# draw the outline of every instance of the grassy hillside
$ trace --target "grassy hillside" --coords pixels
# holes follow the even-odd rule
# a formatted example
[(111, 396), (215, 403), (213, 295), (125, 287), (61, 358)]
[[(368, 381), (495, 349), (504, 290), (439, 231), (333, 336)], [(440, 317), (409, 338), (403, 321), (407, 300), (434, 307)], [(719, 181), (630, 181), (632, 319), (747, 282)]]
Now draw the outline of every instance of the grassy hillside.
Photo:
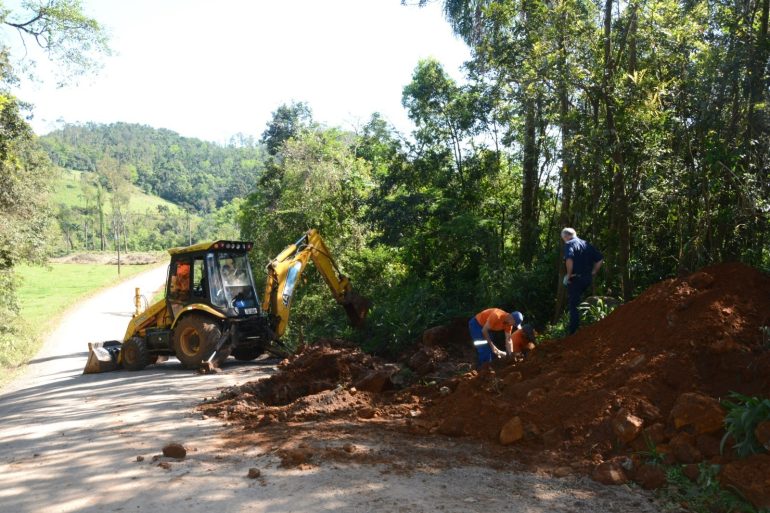
[[(52, 203), (56, 205), (63, 205), (73, 208), (85, 208), (85, 202), (81, 180), (81, 175), (85, 172), (59, 168), (57, 181), (54, 185), (54, 192), (52, 196)], [(158, 212), (158, 206), (165, 206), (173, 213), (181, 215), (185, 211), (177, 205), (159, 197), (147, 194), (138, 187), (131, 184), (129, 208), (131, 212), (136, 213)], [(107, 199), (105, 204), (109, 205), (110, 192), (106, 192)], [(93, 191), (94, 187), (89, 187)]]
[[(162, 198), (147, 193), (134, 185), (128, 185), (128, 211), (124, 210), (120, 232), (122, 239), (122, 250), (137, 251), (161, 251), (169, 248), (216, 237), (219, 233), (228, 228), (217, 222), (215, 215), (198, 215)], [(96, 187), (94, 181), (95, 175), (90, 172), (59, 168), (50, 199), (51, 207), (56, 216), (60, 233), (51, 254), (57, 256), (74, 252), (100, 250), (98, 211), (96, 207)], [(104, 196), (103, 205), (104, 230), (107, 250), (114, 251), (115, 223), (111, 199), (112, 195), (105, 187), (101, 190)], [(225, 220), (235, 222), (234, 214)], [(90, 180), (82, 180), (84, 174)]]

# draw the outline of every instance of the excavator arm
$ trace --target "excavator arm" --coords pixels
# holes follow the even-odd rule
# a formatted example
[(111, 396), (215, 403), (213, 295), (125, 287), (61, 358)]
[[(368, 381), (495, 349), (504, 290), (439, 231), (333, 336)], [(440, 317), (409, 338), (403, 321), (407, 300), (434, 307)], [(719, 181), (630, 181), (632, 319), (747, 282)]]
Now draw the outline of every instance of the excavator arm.
[(348, 278), (341, 274), (321, 236), (315, 229), (311, 229), (296, 242), (286, 248), (267, 265), (267, 281), (263, 298), (263, 310), (276, 317), (274, 332), (278, 339), (282, 336), (287, 326), (294, 291), (309, 260), (312, 260), (332, 292), (335, 301), (346, 310), (350, 324), (355, 327), (361, 327), (369, 310), (369, 301), (357, 294), (353, 289)]

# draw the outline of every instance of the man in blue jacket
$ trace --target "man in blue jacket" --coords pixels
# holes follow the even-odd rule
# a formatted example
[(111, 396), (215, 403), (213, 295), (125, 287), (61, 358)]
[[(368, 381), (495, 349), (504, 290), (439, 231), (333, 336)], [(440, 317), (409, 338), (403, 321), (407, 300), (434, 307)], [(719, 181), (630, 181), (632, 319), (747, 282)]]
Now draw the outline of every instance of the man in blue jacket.
[(577, 237), (576, 231), (572, 228), (564, 228), (561, 233), (565, 246), (564, 256), (566, 268), (565, 283), (568, 288), (569, 328), (569, 334), (575, 333), (579, 324), (579, 313), (578, 308), (584, 292), (589, 286), (603, 263), (603, 255), (591, 244)]

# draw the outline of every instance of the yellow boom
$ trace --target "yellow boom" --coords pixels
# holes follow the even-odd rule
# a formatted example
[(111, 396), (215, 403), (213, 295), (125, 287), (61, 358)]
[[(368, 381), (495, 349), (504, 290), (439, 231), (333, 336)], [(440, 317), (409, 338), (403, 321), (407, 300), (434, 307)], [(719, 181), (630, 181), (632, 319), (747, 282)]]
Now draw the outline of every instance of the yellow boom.
[(296, 242), (286, 248), (267, 265), (267, 281), (263, 298), (263, 310), (277, 316), (279, 320), (275, 332), (277, 337), (281, 337), (285, 331), (288, 321), (294, 291), (308, 261), (312, 259), (314, 263), (332, 292), (334, 299), (345, 308), (351, 325), (360, 326), (366, 318), (369, 306), (368, 301), (354, 292), (348, 278), (342, 275), (321, 236), (315, 229), (311, 229)]

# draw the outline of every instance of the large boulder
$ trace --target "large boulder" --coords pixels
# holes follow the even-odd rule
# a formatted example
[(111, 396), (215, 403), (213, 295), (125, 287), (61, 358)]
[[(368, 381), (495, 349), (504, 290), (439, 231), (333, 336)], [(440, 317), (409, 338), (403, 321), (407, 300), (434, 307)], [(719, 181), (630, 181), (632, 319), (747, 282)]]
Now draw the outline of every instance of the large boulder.
[(717, 399), (698, 393), (684, 393), (678, 397), (671, 411), (671, 416), (677, 430), (686, 426), (691, 426), (696, 434), (715, 433), (723, 428), (725, 411)]

